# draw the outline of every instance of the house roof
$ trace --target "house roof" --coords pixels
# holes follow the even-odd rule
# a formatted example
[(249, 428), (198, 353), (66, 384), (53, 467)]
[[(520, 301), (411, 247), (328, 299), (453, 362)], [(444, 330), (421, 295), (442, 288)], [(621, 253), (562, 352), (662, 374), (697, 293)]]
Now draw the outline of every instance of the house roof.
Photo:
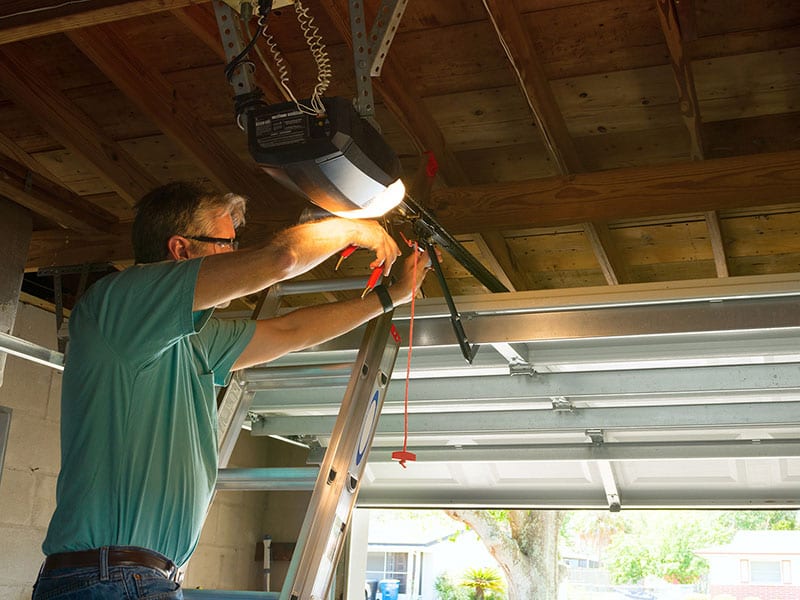
[(421, 547), (430, 546), (456, 535), (466, 528), (439, 512), (430, 514), (423, 511), (414, 511), (413, 515), (404, 518), (401, 511), (374, 511), (370, 511), (369, 546), (394, 546)]

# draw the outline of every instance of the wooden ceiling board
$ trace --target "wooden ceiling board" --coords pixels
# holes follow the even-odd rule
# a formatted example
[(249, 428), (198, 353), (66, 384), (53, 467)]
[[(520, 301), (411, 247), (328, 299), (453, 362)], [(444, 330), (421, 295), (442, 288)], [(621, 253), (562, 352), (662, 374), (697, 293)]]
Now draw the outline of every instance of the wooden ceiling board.
[(487, 148), (507, 146), (518, 144), (533, 144), (540, 140), (540, 134), (534, 123), (529, 109), (517, 87), (512, 86), (451, 95), (425, 98), (424, 103), (438, 123), (451, 149), (456, 152), (480, 148)]
[[(556, 117), (563, 117), (583, 173), (559, 177), (519, 83), (497, 36), (482, 0), (446, 0), (409, 3), (381, 79), (376, 81), (377, 119), (387, 139), (400, 156), (409, 184), (420, 166), (420, 151), (431, 144), (444, 159), (429, 204), (450, 233), (467, 236), (467, 247), (490, 268), (499, 261), (475, 240), (492, 238), (527, 289), (605, 285), (601, 264), (584, 231), (588, 220), (607, 232), (605, 253), (620, 255), (625, 276), (632, 281), (667, 281), (673, 278), (714, 277), (715, 267), (704, 211), (717, 211), (731, 274), (796, 270), (796, 245), (800, 132), (800, 3), (782, 1), (694, 0), (697, 40), (684, 40), (698, 94), (706, 161), (689, 164), (690, 144), (655, 3), (638, 0), (517, 0), (521, 23), (539, 61), (526, 66), (544, 71), (555, 100)], [(156, 181), (211, 177), (210, 166), (183, 146), (188, 134), (170, 130), (175, 119), (200, 124), (239, 173), (255, 172), (248, 191), (269, 189), (280, 197), (276, 211), (303, 206), (266, 177), (263, 184), (246, 148), (246, 136), (233, 125), (232, 91), (225, 81), (211, 5), (173, 0), (161, 3), (139, 0), (115, 6), (113, 0), (101, 0), (85, 7), (67, 7), (29, 20), (34, 29), (13, 29), (0, 21), (0, 43), (34, 33), (38, 36), (19, 43), (44, 82), (93, 120), (103, 138), (113, 142)], [(130, 221), (131, 208), (113, 192), (106, 173), (86, 157), (69, 150), (22, 107), (6, 101), (0, 81), (0, 132), (55, 173), (59, 183), (123, 221)], [(126, 82), (112, 83), (61, 31), (113, 20), (110, 31), (142, 71)], [(37, 228), (37, 244), (28, 265), (97, 259), (104, 251), (115, 260), (125, 261), (124, 242)], [(316, 81), (316, 69), (291, 7), (272, 12), (267, 20), (291, 70), (292, 87), (299, 97), (307, 97)], [(351, 97), (355, 90), (352, 52), (328, 6), (311, 4), (310, 9), (332, 59), (334, 77), (327, 94)], [(445, 260), (445, 270), (455, 293), (486, 292), (457, 262)], [(141, 104), (153, 76), (166, 84), (162, 112)], [(275, 215), (268, 209), (254, 212), (247, 236), (255, 236)], [(372, 0), (366, 4), (368, 28), (378, 3)], [(234, 176), (224, 186), (248, 192)], [(262, 80), (269, 77), (259, 58), (253, 57)], [(130, 62), (118, 57), (116, 72)], [(262, 41), (268, 64), (275, 67)], [(775, 207), (794, 202), (795, 209)], [(68, 35), (82, 38), (81, 29)]]
[(664, 165), (689, 160), (689, 137), (686, 128), (681, 124), (672, 127), (624, 132), (610, 132), (582, 137), (575, 137), (575, 144), (585, 168), (589, 171), (597, 171), (653, 165)]
[(409, 2), (403, 16), (398, 32), (402, 34), (427, 30), (439, 30), (445, 27), (458, 24), (484, 20), (487, 16), (481, 0), (443, 0), (438, 2)]
[(136, 51), (136, 56), (150, 67), (164, 74), (173, 72), (219, 64), (218, 55), (191, 31), (180, 23), (172, 13), (165, 11), (118, 22), (114, 30)]
[(671, 67), (660, 66), (554, 81), (551, 85), (570, 132), (574, 136), (666, 128), (682, 124), (681, 116), (677, 104), (677, 97)]
[(636, 227), (613, 228), (610, 233), (612, 239), (618, 251), (623, 257), (627, 266), (632, 266), (664, 263), (675, 264), (683, 262), (713, 261), (713, 255), (706, 221), (692, 221), (685, 223), (662, 224)]
[(26, 111), (9, 101), (0, 101), (0, 131), (26, 152), (31, 153), (44, 150), (49, 150), (63, 147), (60, 143), (44, 129), (42, 125), (31, 117)]
[(789, 0), (761, 0), (757, 2), (746, 0), (694, 0), (696, 14), (698, 33), (700, 37), (715, 35), (735, 33), (746, 33), (785, 29), (794, 25), (800, 25), (800, 4)]
[(760, 275), (784, 273), (796, 273), (800, 267), (800, 258), (796, 253), (780, 254), (772, 254), (754, 257), (733, 257), (728, 259), (728, 262), (731, 276), (756, 275)]
[[(28, 64), (52, 87), (62, 91), (83, 87), (103, 84), (109, 80), (75, 47), (65, 35), (57, 34), (52, 36), (40, 37), (7, 45), (10, 50), (25, 57)], [(53, 59), (58, 56), (58, 60)]]
[(473, 183), (490, 183), (508, 181), (518, 181), (533, 178), (539, 178), (553, 176), (558, 173), (557, 168), (541, 142), (537, 140), (533, 142), (493, 148), (489, 157), (484, 149), (469, 150), (456, 153), (460, 162), (469, 173)]
[(113, 188), (105, 179), (99, 176), (97, 170), (90, 161), (80, 154), (63, 148), (44, 152), (37, 153), (33, 156), (53, 173), (57, 176), (59, 181), (74, 192), (80, 195), (102, 194), (112, 192)]
[(775, 253), (783, 255), (794, 254), (800, 262), (800, 211), (764, 215), (737, 217), (728, 217), (721, 220), (721, 226), (726, 245), (726, 251), (730, 258), (765, 256)]
[(713, 258), (705, 261), (694, 261), (671, 263), (654, 263), (631, 265), (627, 267), (629, 281), (637, 283), (665, 282), (672, 281), (712, 278), (717, 276)]
[(737, 155), (746, 155), (767, 152), (780, 152), (794, 148), (800, 143), (800, 111), (781, 115), (773, 115), (751, 118), (720, 121), (704, 124), (704, 132), (706, 143), (706, 158), (718, 158)]
[(567, 288), (607, 284), (587, 237), (582, 231), (578, 231), (526, 236), (510, 235), (507, 239), (507, 245), (524, 279), (524, 290)]
[(503, 53), (491, 24), (486, 20), (444, 27), (432, 35), (427, 31), (395, 36), (391, 52), (403, 66), (408, 79), (423, 98), (446, 94), (515, 85), (512, 71)]
[(703, 122), (709, 122), (792, 112), (800, 110), (800, 48), (795, 48), (699, 61), (692, 65)]
[(686, 43), (692, 60), (698, 60), (781, 49), (795, 47), (800, 36), (800, 23), (775, 30), (734, 32), (702, 37)]
[[(643, 2), (639, 0), (603, 0), (592, 3), (574, 3), (561, 7), (524, 14), (524, 21), (550, 80), (623, 70), (628, 70), (668, 64), (668, 55), (655, 7), (655, 2)], [(520, 10), (525, 13), (525, 2), (520, 2)]]

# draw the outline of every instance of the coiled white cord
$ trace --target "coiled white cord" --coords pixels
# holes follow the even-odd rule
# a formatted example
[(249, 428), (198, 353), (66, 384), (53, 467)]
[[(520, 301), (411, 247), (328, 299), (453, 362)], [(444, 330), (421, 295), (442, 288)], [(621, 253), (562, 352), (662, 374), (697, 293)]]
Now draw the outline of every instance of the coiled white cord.
[(259, 26), (277, 67), (280, 85), (285, 89), (289, 97), (301, 112), (312, 115), (317, 115), (325, 113), (325, 108), (322, 102), (322, 96), (329, 86), (332, 76), (331, 61), (317, 27), (313, 24), (314, 19), (299, 0), (295, 0), (294, 4), (298, 22), (307, 44), (317, 66), (317, 82), (311, 95), (311, 106), (304, 104), (297, 99), (290, 86), (290, 80), (288, 66), (271, 34), (267, 32), (267, 25), (262, 23), (262, 16), (259, 20)]
[(294, 4), (298, 22), (317, 66), (317, 83), (311, 97), (312, 106), (320, 112), (324, 112), (325, 108), (321, 101), (322, 96), (329, 86), (332, 76), (332, 71), (330, 59), (317, 27), (314, 23), (314, 18), (308, 12), (300, 0), (295, 0)]

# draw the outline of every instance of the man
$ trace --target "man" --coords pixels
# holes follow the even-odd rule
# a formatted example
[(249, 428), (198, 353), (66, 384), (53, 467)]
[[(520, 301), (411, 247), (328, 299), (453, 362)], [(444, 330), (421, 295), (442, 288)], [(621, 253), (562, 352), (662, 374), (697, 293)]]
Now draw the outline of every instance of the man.
[(174, 574), (194, 551), (215, 484), (217, 469), (216, 403), (214, 386), (224, 385), (231, 371), (265, 362), (340, 335), (382, 313), (387, 302), (398, 304), (410, 301), (426, 272), (415, 281), (412, 261), (406, 261), (394, 286), (358, 299), (303, 308), (277, 318), (261, 320), (224, 320), (211, 317), (214, 308), (305, 272), (351, 244), (374, 251), (373, 268), (381, 265), (387, 275), (400, 252), (391, 237), (375, 222), (332, 218), (288, 228), (269, 242), (237, 251), (236, 229), (244, 222), (245, 199), (234, 195), (213, 195), (189, 183), (174, 183), (152, 191), (139, 202), (132, 232), (137, 265), (99, 280), (77, 304), (70, 318), (70, 344), (63, 379), (61, 429), (62, 461), (57, 490), (57, 504), (43, 547), (46, 559), (34, 589), (33, 599), (122, 598), (183, 598)]

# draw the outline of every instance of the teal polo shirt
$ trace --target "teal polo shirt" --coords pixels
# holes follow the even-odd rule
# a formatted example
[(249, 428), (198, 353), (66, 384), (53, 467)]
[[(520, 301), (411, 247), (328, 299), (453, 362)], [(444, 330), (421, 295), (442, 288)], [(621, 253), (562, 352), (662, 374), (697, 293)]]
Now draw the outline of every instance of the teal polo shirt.
[(212, 310), (192, 313), (195, 284), (202, 259), (134, 266), (96, 282), (78, 303), (69, 319), (70, 341), (63, 377), (61, 415), (61, 467), (57, 487), (57, 505), (42, 549), (46, 555), (113, 545), (142, 546), (161, 553), (181, 565), (189, 558), (197, 543), (217, 477), (217, 418), (215, 386), (225, 385), (230, 369), (253, 336), (255, 320), (222, 320), (211, 317)]

